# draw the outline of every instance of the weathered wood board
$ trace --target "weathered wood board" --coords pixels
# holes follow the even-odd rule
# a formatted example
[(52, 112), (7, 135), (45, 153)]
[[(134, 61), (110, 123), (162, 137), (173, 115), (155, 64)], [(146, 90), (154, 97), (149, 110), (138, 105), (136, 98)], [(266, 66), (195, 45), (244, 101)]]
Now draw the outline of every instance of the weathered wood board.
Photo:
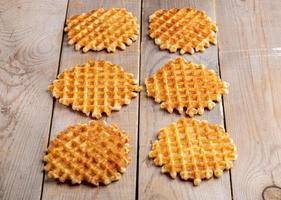
[[(181, 117), (186, 117), (176, 113), (170, 114), (162, 109), (160, 109), (160, 105), (151, 98), (147, 97), (145, 92), (141, 93), (140, 108), (140, 122), (139, 141), (140, 145), (139, 160), (139, 198), (142, 199), (224, 199), (231, 199), (230, 177), (227, 171), (221, 179), (213, 179), (207, 182), (203, 182), (199, 187), (194, 187), (192, 182), (184, 182), (179, 179), (173, 180), (166, 174), (161, 174), (161, 168), (154, 166), (152, 160), (148, 159), (148, 154), (151, 148), (151, 144), (156, 138), (156, 132), (161, 128), (166, 126), (170, 123), (174, 122)], [(144, 83), (144, 79), (158, 70), (161, 66), (170, 60), (180, 56), (179, 53), (172, 54), (167, 51), (160, 51), (158, 46), (153, 43), (155, 42), (148, 37), (148, 17), (155, 11), (162, 8), (185, 7), (192, 7), (203, 10), (214, 20), (216, 19), (214, 1), (143, 1), (142, 30), (142, 43), (141, 66), (141, 82)], [(196, 63), (201, 63), (214, 70), (219, 73), (217, 46), (211, 46), (203, 53), (197, 53), (193, 55), (184, 55), (185, 60), (191, 60)], [(222, 108), (219, 104), (211, 111), (206, 111), (204, 115), (196, 118), (202, 119), (206, 119), (213, 123), (223, 124), (223, 115)]]
[[(129, 135), (129, 138), (132, 149), (130, 154), (132, 160), (127, 170), (120, 181), (113, 183), (108, 187), (97, 187), (97, 188), (87, 185), (72, 186), (65, 184), (59, 185), (53, 180), (49, 180), (46, 176), (43, 192), (43, 199), (116, 199), (134, 199), (135, 197), (137, 174), (137, 142), (138, 120), (138, 96), (127, 106), (123, 107), (119, 112), (113, 112), (110, 117), (104, 117), (103, 119), (110, 123), (116, 124)], [(61, 58), (60, 71), (70, 67), (78, 63), (85, 63), (88, 59), (107, 60), (115, 64), (121, 65), (127, 71), (134, 74), (136, 79), (138, 80), (139, 67), (139, 59), (140, 41), (139, 39), (130, 46), (127, 47), (125, 51), (118, 50), (114, 53), (107, 53), (106, 51), (82, 53), (74, 50), (74, 47), (67, 44), (67, 36), (65, 33)], [(70, 16), (93, 9), (101, 7), (105, 8), (116, 7), (125, 7), (135, 15), (138, 19), (138, 24), (140, 20), (141, 5), (139, 1), (69, 1), (68, 11), (67, 15)], [(67, 125), (81, 122), (88, 123), (91, 119), (87, 116), (71, 110), (71, 109), (56, 102), (53, 119), (51, 133), (51, 139), (56, 136), (57, 132), (64, 129)]]
[(41, 194), (43, 177), (42, 168), (42, 155), (47, 146), (52, 110), (52, 99), (46, 91), (49, 81), (56, 76), (59, 61), (62, 36), (62, 28), (64, 24), (67, 0), (58, 1), (54, 6), (53, 1), (47, 0), (34, 2), (26, 0), (20, 1), (1, 1), (0, 6), (0, 199), (39, 199)]
[[(227, 129), (234, 139), (237, 144), (239, 157), (232, 172), (233, 199), (262, 199), (262, 192), (266, 187), (274, 185), (280, 187), (281, 183), (281, 107), (280, 103), (281, 91), (281, 65), (280, 48), (281, 42), (280, 37), (281, 29), (280, 14), (281, 1), (250, 1), (220, 1), (217, 3), (216, 10), (220, 30), (219, 35), (219, 53), (222, 78), (227, 80), (230, 84), (230, 94), (225, 97), (225, 117)], [(264, 199), (281, 199), (280, 188), (275, 190), (271, 190)], [(279, 198), (272, 198), (279, 193)]]

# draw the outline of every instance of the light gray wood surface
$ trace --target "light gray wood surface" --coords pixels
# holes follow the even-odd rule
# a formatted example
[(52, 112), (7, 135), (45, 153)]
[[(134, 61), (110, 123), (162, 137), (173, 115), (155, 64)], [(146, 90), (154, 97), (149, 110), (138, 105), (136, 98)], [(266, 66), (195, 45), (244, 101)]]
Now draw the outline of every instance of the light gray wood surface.
[[(258, 1), (248, 0), (250, 1), (219, 1), (216, 8), (219, 28), (220, 26), (219, 39), (219, 50), (222, 77), (230, 83), (230, 94), (225, 97), (225, 117), (227, 129), (237, 144), (239, 157), (232, 171), (232, 175), (233, 195), (234, 199), (262, 199), (262, 193), (265, 188), (269, 186), (276, 185), (280, 187), (281, 183), (281, 94), (281, 47), (280, 49), (281, 41), (280, 37), (281, 29), (280, 14), (281, 1), (268, 1), (264, 0)], [(281, 199), (280, 188), (273, 190), (267, 190), (265, 199)], [(278, 198), (274, 198), (275, 194)]]
[[(0, 4), (0, 199), (26, 199), (30, 200), (37, 199), (161, 199), (253, 199), (280, 200), (281, 172), (281, 59), (281, 20), (281, 1), (253, 0), (186, 0), (182, 1), (178, 0), (113, 0), (62, 0), (58, 1), (44, 0), (39, 1), (23, 0), (2, 0)], [(161, 51), (148, 36), (148, 18), (157, 8), (192, 7), (204, 10), (218, 25), (218, 47), (212, 45), (203, 53), (182, 56), (187, 60), (203, 64), (221, 74), (223, 80), (230, 83), (229, 94), (224, 96), (224, 104), (219, 104), (211, 111), (207, 111), (196, 119), (207, 119), (210, 123), (224, 124), (237, 145), (239, 155), (231, 172), (225, 172), (221, 178), (202, 182), (199, 187), (194, 187), (191, 182), (184, 182), (179, 179), (173, 180), (166, 174), (161, 174), (161, 168), (154, 166), (152, 161), (147, 156), (158, 130), (183, 116), (176, 113), (170, 114), (160, 108), (159, 104), (146, 96), (145, 87), (140, 96), (135, 99), (127, 106), (107, 117), (102, 118), (108, 122), (116, 124), (128, 133), (132, 149), (131, 154), (132, 160), (121, 180), (107, 186), (94, 187), (90, 185), (79, 185), (59, 184), (42, 173), (42, 157), (49, 141), (68, 125), (80, 122), (89, 122), (90, 118), (54, 101), (47, 90), (47, 86), (56, 77), (57, 73), (76, 64), (83, 63), (90, 59), (104, 59), (120, 65), (133, 74), (143, 85), (145, 78), (155, 72), (170, 59), (181, 56), (177, 53), (172, 54), (167, 51)], [(83, 53), (75, 51), (73, 47), (68, 45), (66, 35), (62, 33), (66, 17), (100, 7), (125, 7), (137, 17), (142, 30), (138, 40), (123, 51), (118, 50), (114, 53), (98, 52)]]
[(53, 101), (45, 91), (49, 81), (55, 77), (59, 61), (59, 57), (62, 37), (62, 29), (65, 17), (66, 7), (67, 0), (58, 1), (55, 6), (51, 0), (35, 1), (22, 0), (18, 1), (0, 1), (0, 199), (39, 199), (41, 194), (43, 176), (42, 169), (43, 168), (41, 159), (47, 144), (51, 119), (52, 107)]

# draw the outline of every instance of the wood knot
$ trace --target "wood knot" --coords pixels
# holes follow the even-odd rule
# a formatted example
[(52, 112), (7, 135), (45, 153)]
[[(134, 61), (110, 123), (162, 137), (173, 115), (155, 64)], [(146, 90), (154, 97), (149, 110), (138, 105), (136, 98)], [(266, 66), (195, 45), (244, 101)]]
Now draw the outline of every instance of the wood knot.
[(281, 200), (281, 187), (274, 185), (269, 186), (265, 187), (262, 193), (262, 199), (265, 200)]
[(9, 114), (10, 110), (10, 107), (6, 106), (1, 106), (0, 109), (0, 113), (5, 114), (3, 115)]

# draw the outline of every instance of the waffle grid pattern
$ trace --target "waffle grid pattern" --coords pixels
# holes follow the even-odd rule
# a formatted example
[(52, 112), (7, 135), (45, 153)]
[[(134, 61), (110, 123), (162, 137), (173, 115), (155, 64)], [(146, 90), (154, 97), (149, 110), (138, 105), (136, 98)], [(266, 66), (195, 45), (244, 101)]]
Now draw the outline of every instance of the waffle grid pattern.
[(217, 26), (211, 20), (204, 12), (189, 8), (175, 8), (167, 10), (158, 10), (151, 15), (149, 19), (150, 24), (149, 27), (150, 29), (149, 34), (152, 39), (154, 39), (156, 44), (160, 46), (160, 49), (167, 49), (171, 52), (175, 52), (179, 49), (181, 54), (187, 53), (193, 54), (195, 49), (196, 52), (203, 51), (212, 44), (216, 44), (216, 38), (215, 33), (217, 30)]
[(130, 103), (131, 99), (137, 96), (137, 92), (141, 91), (141, 87), (137, 85), (137, 80), (133, 79), (133, 74), (125, 72), (124, 69), (119, 66), (106, 61), (99, 61), (91, 60), (83, 65), (78, 65), (66, 70), (58, 76), (58, 77), (48, 88), (54, 96), (59, 99), (59, 102), (67, 106), (72, 106), (73, 110), (81, 111), (89, 117), (90, 113), (93, 117), (100, 118), (102, 117), (102, 113), (106, 113), (109, 116), (113, 110), (120, 110), (122, 105), (126, 105)]
[(70, 126), (60, 133), (50, 144), (47, 153), (44, 157), (45, 165), (44, 170), (48, 172), (48, 176), (51, 178), (57, 179), (61, 182), (64, 182), (69, 179), (74, 184), (78, 183), (79, 184), (83, 181), (90, 183), (97, 186), (99, 183), (106, 184), (119, 180), (121, 176), (121, 173), (125, 172), (130, 159), (128, 155), (129, 149), (128, 138), (126, 134), (113, 125), (106, 126), (105, 122), (92, 121), (88, 124), (78, 124), (74, 126)]
[(180, 57), (175, 60), (172, 60), (166, 64), (154, 74), (148, 78), (147, 78), (145, 82), (147, 90), (147, 95), (153, 97), (157, 103), (161, 103), (161, 107), (171, 113), (175, 108), (179, 113), (183, 113), (186, 108), (186, 114), (192, 117), (196, 114), (202, 115), (204, 112), (204, 108), (213, 109), (215, 102), (220, 102), (222, 94), (228, 94), (228, 83), (222, 82), (216, 74), (214, 70), (206, 69), (206, 66), (195, 64), (191, 62), (187, 62), (182, 58)]
[(149, 157), (153, 159), (156, 166), (162, 166), (162, 173), (169, 173), (172, 178), (176, 178), (178, 172), (183, 180), (193, 179), (194, 185), (199, 185), (203, 179), (208, 179), (214, 176), (218, 177), (222, 175), (224, 169), (230, 169), (233, 165), (233, 161), (237, 159), (236, 148), (233, 141), (220, 125), (209, 124), (205, 121), (200, 121), (193, 119), (183, 118), (172, 124), (167, 127), (162, 129), (157, 133), (159, 139), (153, 143), (151, 152), (149, 153)]
[(64, 30), (68, 33), (69, 44), (75, 44), (75, 49), (78, 50), (83, 49), (83, 52), (88, 52), (89, 50), (100, 51), (105, 49), (109, 52), (115, 52), (116, 48), (125, 49), (127, 45), (131, 45), (133, 41), (136, 41), (139, 33), (139, 26), (137, 23), (137, 19), (129, 12), (124, 8), (113, 8), (106, 10), (101, 8), (96, 10), (92, 10), (88, 12), (73, 16), (68, 19)]

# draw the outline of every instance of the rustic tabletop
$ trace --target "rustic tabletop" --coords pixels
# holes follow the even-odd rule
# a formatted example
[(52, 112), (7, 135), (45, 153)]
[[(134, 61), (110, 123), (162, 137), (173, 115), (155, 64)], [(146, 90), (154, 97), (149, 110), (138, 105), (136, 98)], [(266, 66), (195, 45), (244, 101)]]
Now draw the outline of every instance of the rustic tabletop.
[[(255, 199), (281, 199), (281, 106), (281, 11), (281, 0), (268, 1), (264, 0), (146, 0), (141, 1), (133, 0), (68, 0), (43, 0), (39, 1), (25, 0), (1, 0), (0, 5), (0, 199), (135, 199)], [(224, 125), (238, 147), (238, 159), (231, 170), (224, 173), (221, 178), (202, 182), (200, 186), (194, 187), (192, 183), (179, 180), (173, 180), (168, 176), (160, 173), (160, 168), (154, 166), (152, 161), (147, 157), (151, 144), (156, 138), (155, 134), (158, 129), (180, 118), (178, 113), (169, 114), (143, 92), (127, 106), (103, 119), (116, 124), (128, 133), (132, 149), (131, 153), (132, 161), (121, 180), (107, 186), (94, 187), (89, 185), (78, 185), (60, 184), (48, 178), (42, 171), (42, 157), (50, 140), (56, 136), (57, 132), (64, 129), (67, 125), (79, 122), (88, 122), (89, 118), (56, 102), (47, 91), (48, 84), (55, 78), (58, 73), (75, 64), (86, 62), (90, 58), (108, 60), (123, 67), (137, 78), (143, 86), (145, 78), (154, 72), (170, 59), (180, 56), (177, 52), (173, 54), (160, 50), (148, 36), (148, 18), (157, 8), (192, 7), (205, 11), (218, 25), (218, 45), (209, 47), (204, 53), (187, 54), (182, 57), (203, 64), (213, 69), (226, 81), (230, 84), (230, 93), (224, 96), (222, 104), (218, 105), (211, 111), (206, 111), (204, 115), (196, 118)], [(73, 46), (67, 45), (67, 38), (63, 31), (65, 21), (68, 16), (101, 7), (105, 8), (116, 7), (125, 7), (136, 16), (141, 27), (141, 32), (137, 41), (123, 51), (118, 51), (114, 53), (98, 52), (81, 53), (74, 50)]]

